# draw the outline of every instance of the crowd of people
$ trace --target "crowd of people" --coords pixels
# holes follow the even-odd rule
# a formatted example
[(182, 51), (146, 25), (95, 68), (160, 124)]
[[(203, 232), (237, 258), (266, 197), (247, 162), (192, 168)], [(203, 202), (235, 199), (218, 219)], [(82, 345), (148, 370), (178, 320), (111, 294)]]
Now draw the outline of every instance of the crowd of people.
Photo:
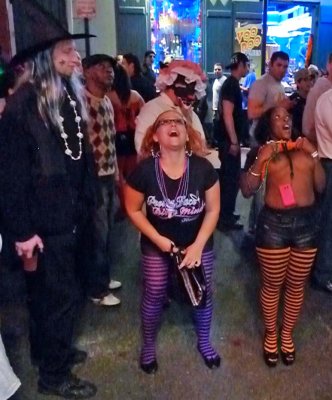
[[(0, 122), (0, 205), (3, 265), (20, 264), (26, 279), (30, 320), (30, 360), (39, 370), (38, 392), (69, 398), (89, 398), (97, 393), (96, 385), (73, 375), (71, 365), (86, 361), (87, 353), (73, 346), (73, 333), (82, 296), (98, 306), (117, 306), (121, 300), (112, 293), (123, 285), (113, 276), (112, 238), (115, 234), (114, 218), (115, 202), (119, 199), (119, 218), (128, 218), (140, 232), (142, 280), (142, 344), (139, 365), (145, 373), (152, 374), (158, 371), (156, 344), (158, 327), (167, 298), (175, 251), (182, 255), (178, 269), (201, 270), (204, 278), (204, 301), (198, 306), (193, 305), (194, 324), (197, 336), (197, 349), (208, 368), (218, 368), (222, 359), (210, 341), (213, 301), (212, 283), (214, 263), (213, 248), (213, 232), (244, 229), (235, 208), (239, 189), (245, 198), (253, 197), (249, 230), (255, 235), (256, 252), (262, 276), (260, 295), (265, 331), (263, 342), (263, 358), (268, 367), (276, 367), (280, 355), (284, 365), (294, 364), (296, 352), (292, 334), (303, 303), (305, 283), (313, 268), (312, 285), (332, 294), (332, 269), (329, 262), (331, 215), (330, 207), (332, 144), (331, 140), (332, 54), (327, 60), (327, 75), (316, 79), (314, 68), (303, 68), (295, 73), (296, 93), (288, 98), (281, 83), (288, 69), (289, 56), (280, 50), (272, 54), (267, 73), (257, 79), (247, 55), (235, 52), (226, 68), (231, 73), (226, 78), (221, 62), (214, 65), (215, 79), (212, 86), (213, 144), (194, 108), (196, 101), (206, 101), (207, 78), (199, 65), (189, 61), (175, 60), (163, 65), (157, 78), (152, 67), (155, 53), (150, 50), (145, 53), (142, 68), (137, 56), (130, 53), (115, 58), (105, 54), (92, 54), (81, 60), (73, 39), (87, 38), (85, 34), (72, 35), (56, 24), (49, 37), (36, 37), (32, 45), (16, 55), (6, 68), (1, 87), (4, 99)], [(210, 144), (217, 146), (221, 167), (218, 174), (206, 157)], [(6, 361), (0, 368), (5, 368), (13, 393), (20, 384)], [(241, 171), (241, 143), (243, 138), (250, 141), (251, 149)], [(278, 326), (278, 312), (283, 286), (282, 321)], [(320, 231), (320, 217), (326, 222)]]

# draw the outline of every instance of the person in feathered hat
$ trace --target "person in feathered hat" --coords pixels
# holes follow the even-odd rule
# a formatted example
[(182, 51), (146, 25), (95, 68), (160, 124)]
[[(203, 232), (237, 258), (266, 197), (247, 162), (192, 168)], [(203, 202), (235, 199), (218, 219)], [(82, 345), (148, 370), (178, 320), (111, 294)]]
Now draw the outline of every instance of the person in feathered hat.
[(193, 111), (192, 106), (196, 99), (200, 99), (205, 95), (206, 83), (206, 77), (199, 65), (191, 61), (175, 60), (161, 69), (156, 81), (156, 86), (161, 92), (160, 96), (148, 102), (141, 110), (137, 118), (137, 122), (135, 134), (135, 146), (138, 154), (140, 151), (141, 144), (146, 132), (147, 128), (151, 126), (161, 111), (168, 107), (172, 107), (181, 111), (199, 133), (204, 139), (204, 131), (201, 123), (198, 117)]
[(29, 0), (20, 0), (18, 4), (26, 18), (27, 45), (15, 57), (16, 64), (30, 59), (32, 66), (30, 79), (22, 84), (13, 95), (9, 97), (1, 120), (0, 131), (0, 192), (4, 248), (14, 247), (22, 263), (27, 278), (30, 318), (30, 340), (32, 361), (39, 367), (38, 392), (70, 398), (88, 398), (94, 396), (97, 390), (94, 384), (75, 377), (71, 372), (71, 365), (85, 360), (87, 354), (72, 347), (74, 322), (76, 318), (79, 292), (76, 276), (79, 239), (89, 217), (89, 210), (97, 202), (94, 198), (95, 186), (94, 163), (86, 135), (86, 123), (87, 115), (84, 98), (84, 89), (77, 74), (79, 61), (73, 39), (84, 38), (84, 34), (72, 35), (63, 28), (37, 4)]

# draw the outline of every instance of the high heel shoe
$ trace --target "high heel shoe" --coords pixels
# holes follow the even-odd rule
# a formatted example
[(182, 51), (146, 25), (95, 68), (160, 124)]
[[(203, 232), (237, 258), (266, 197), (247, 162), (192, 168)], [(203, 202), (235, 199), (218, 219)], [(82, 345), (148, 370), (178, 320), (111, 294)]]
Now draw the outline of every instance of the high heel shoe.
[(281, 352), (281, 356), (283, 363), (287, 366), (288, 366), (292, 365), (295, 361), (295, 350), (291, 352), (284, 352), (282, 349)]
[(263, 356), (264, 360), (267, 366), (271, 368), (276, 366), (278, 362), (278, 352), (268, 352), (265, 350), (264, 349)]
[(206, 357), (203, 356), (204, 361), (207, 367), (211, 369), (215, 368), (219, 368), (221, 363), (221, 359), (219, 355), (216, 356), (212, 358)]
[[(284, 364), (284, 365), (288, 366), (292, 365), (295, 361), (295, 350), (291, 351), (292, 352), (284, 351), (283, 351), (281, 347), (281, 355), (282, 361)], [(283, 327), (281, 325), (280, 331), (280, 335), (282, 340), (282, 331)]]
[(203, 359), (205, 364), (209, 369), (218, 368), (219, 368), (221, 363), (221, 359), (219, 355), (217, 354), (213, 357), (204, 356), (201, 351), (198, 345), (197, 344), (197, 349), (201, 355)]
[(156, 360), (154, 360), (151, 362), (146, 364), (142, 363), (140, 363), (140, 367), (145, 373), (150, 374), (155, 374), (157, 372), (158, 368), (158, 364)]
[[(265, 331), (264, 338), (263, 357), (265, 362), (267, 366), (271, 368), (276, 367), (276, 366), (278, 362), (279, 355), (277, 350), (274, 352), (270, 352), (264, 349), (267, 341), (267, 335), (268, 337), (267, 331)], [(271, 347), (271, 345), (273, 344), (269, 343)]]

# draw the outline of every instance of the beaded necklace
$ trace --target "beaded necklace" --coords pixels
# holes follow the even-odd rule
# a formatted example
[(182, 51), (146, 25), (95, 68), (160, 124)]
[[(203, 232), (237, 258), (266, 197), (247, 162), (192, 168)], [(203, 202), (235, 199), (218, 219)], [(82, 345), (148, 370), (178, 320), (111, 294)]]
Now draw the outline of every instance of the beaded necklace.
[(64, 88), (65, 91), (70, 105), (73, 109), (75, 116), (75, 122), (77, 123), (78, 131), (76, 135), (78, 137), (79, 143), (79, 152), (77, 156), (75, 158), (72, 154), (72, 150), (69, 147), (67, 140), (68, 136), (65, 131), (64, 128), (63, 121), (64, 123), (64, 118), (60, 115), (59, 121), (60, 135), (64, 142), (65, 148), (65, 154), (71, 158), (72, 160), (76, 161), (80, 159), (82, 155), (82, 144), (83, 134), (81, 131), (80, 124), (81, 118), (78, 114), (76, 108), (76, 101), (72, 99), (72, 98), (69, 94), (66, 88)]
[[(155, 168), (158, 185), (163, 198), (164, 203), (166, 207), (167, 215), (168, 219), (172, 218), (172, 216), (176, 215), (177, 210), (181, 207), (185, 198), (187, 197), (189, 180), (189, 157), (186, 157), (185, 168), (184, 172), (181, 177), (174, 199), (170, 199), (168, 195), (165, 183), (163, 170), (162, 170), (159, 157), (155, 157)], [(178, 201), (180, 196), (182, 200)]]

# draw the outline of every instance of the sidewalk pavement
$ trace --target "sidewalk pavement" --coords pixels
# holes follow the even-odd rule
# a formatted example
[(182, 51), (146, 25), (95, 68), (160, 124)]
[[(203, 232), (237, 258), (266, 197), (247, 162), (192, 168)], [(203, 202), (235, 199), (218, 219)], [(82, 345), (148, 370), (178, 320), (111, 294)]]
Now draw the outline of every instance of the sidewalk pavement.
[[(273, 369), (269, 369), (264, 363), (262, 355), (263, 325), (258, 299), (259, 289), (259, 273), (253, 248), (252, 238), (244, 232), (215, 233), (214, 313), (211, 334), (211, 341), (222, 356), (221, 368), (210, 371), (204, 364), (196, 349), (196, 340), (189, 308), (173, 299), (169, 308), (165, 310), (159, 334), (157, 351), (159, 367), (157, 374), (153, 376), (147, 375), (138, 368), (140, 341), (140, 318), (139, 314), (142, 277), (139, 264), (139, 236), (127, 220), (115, 225), (115, 278), (123, 282), (123, 287), (117, 294), (123, 303), (117, 308), (102, 308), (89, 303), (84, 305), (77, 333), (77, 346), (89, 352), (89, 357), (85, 364), (75, 367), (75, 373), (94, 382), (99, 387), (95, 400), (300, 400), (332, 400), (332, 329), (331, 296), (307, 288), (303, 310), (294, 334), (297, 353), (297, 359), (293, 366), (287, 367), (280, 363)], [(29, 362), (26, 310), (22, 302), (15, 305), (2, 305), (2, 315), (6, 313), (6, 321), (11, 318), (23, 328), (17, 335), (5, 337), (9, 356), (15, 371), (23, 383), (15, 400), (42, 400), (47, 398), (36, 393), (36, 372)], [(248, 215), (249, 202), (239, 196), (238, 209), (243, 216)], [(247, 225), (247, 217), (243, 217), (242, 222)], [(56, 397), (48, 396), (48, 400), (56, 400)]]

